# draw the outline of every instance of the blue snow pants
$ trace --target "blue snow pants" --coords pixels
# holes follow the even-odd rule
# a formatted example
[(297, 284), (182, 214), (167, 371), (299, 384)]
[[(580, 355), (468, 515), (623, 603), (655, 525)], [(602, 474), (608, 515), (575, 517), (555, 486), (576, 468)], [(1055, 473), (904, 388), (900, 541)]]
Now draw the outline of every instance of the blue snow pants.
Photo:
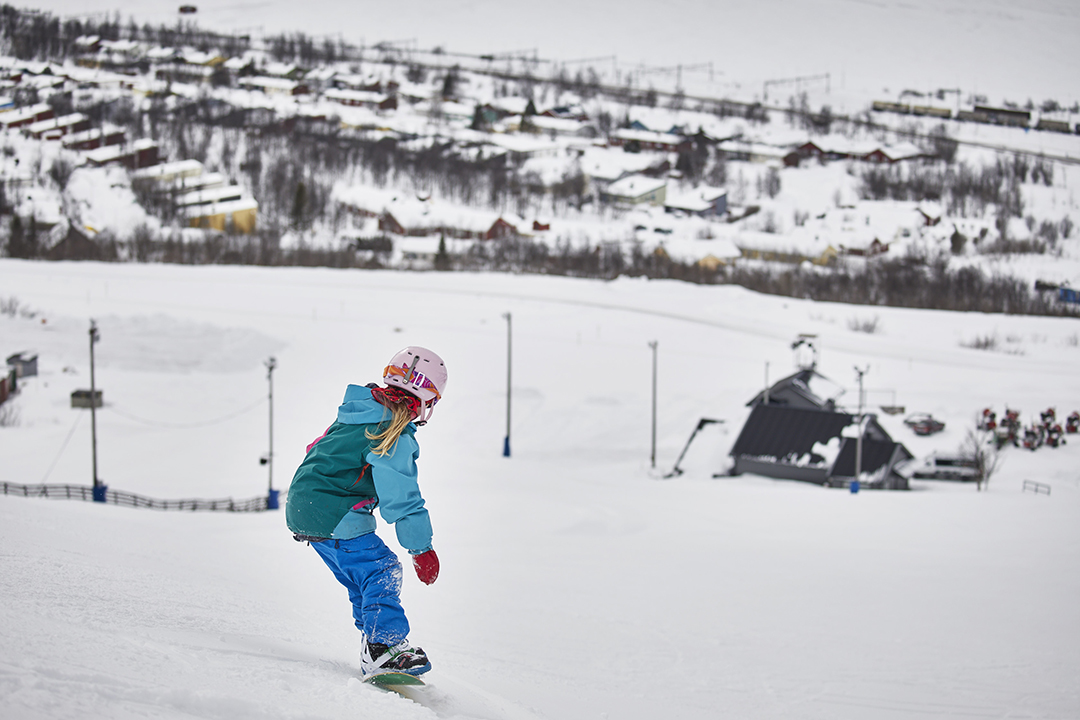
[(402, 584), (402, 567), (397, 557), (376, 534), (370, 533), (348, 540), (329, 539), (311, 544), (334, 574), (338, 581), (347, 588), (356, 626), (364, 633), (369, 642), (393, 645), (407, 639), (410, 627), (400, 601), (400, 591)]

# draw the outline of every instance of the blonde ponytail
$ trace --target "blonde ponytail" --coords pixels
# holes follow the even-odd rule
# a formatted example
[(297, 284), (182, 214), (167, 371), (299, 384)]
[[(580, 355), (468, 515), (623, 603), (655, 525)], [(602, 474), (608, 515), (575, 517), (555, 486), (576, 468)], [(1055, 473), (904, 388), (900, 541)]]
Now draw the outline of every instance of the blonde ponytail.
[(374, 433), (370, 430), (365, 430), (365, 436), (370, 440), (379, 442), (371, 449), (377, 456), (384, 457), (392, 452), (400, 436), (412, 419), (412, 413), (405, 403), (393, 403), (387, 407), (391, 414), (390, 422), (381, 431)]

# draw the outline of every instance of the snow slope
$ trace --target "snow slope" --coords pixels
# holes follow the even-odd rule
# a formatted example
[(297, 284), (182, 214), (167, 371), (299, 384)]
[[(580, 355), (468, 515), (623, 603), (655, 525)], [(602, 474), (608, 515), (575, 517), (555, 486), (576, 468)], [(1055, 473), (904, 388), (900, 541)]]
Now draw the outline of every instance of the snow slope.
[[(88, 385), (87, 320), (99, 322), (97, 381), (107, 405), (98, 415), (99, 473), (112, 488), (161, 497), (250, 497), (266, 491), (265, 357), (275, 355), (275, 487), (285, 487), (308, 442), (328, 424), (346, 383), (372, 381), (393, 350), (413, 342), (443, 353), (451, 374), (446, 399), (422, 432), (421, 482), (431, 510), (444, 573), (428, 588), (408, 574), (403, 592), (417, 641), (433, 656), (425, 707), (362, 685), (355, 678), (357, 639), (345, 594), (309, 548), (292, 541), (279, 514), (161, 513), (57, 500), (0, 497), (0, 707), (12, 718), (710, 718), (1076, 717), (1080, 710), (1080, 614), (1076, 609), (1080, 552), (1080, 439), (1056, 450), (1010, 451), (988, 490), (928, 482), (912, 493), (851, 493), (752, 477), (714, 478), (769, 365), (773, 380), (791, 369), (790, 343), (798, 332), (817, 332), (823, 372), (855, 395), (853, 365), (869, 366), (870, 403), (896, 403), (945, 419), (945, 433), (917, 439), (892, 416), (881, 421), (916, 454), (954, 450), (982, 406), (1020, 407), (1026, 421), (1053, 404), (1061, 415), (1080, 407), (1077, 321), (855, 307), (755, 295), (742, 289), (623, 279), (609, 283), (523, 276), (1, 261), (0, 298), (18, 297), (28, 316), (0, 316), (0, 353), (37, 349), (42, 373), (13, 401), (19, 424), (0, 428), (0, 479), (26, 483), (89, 483), (89, 418), (67, 406), (70, 390)], [(501, 457), (505, 420), (506, 311), (514, 318), (513, 457)], [(728, 430), (703, 435), (684, 460), (685, 476), (661, 481), (700, 416), (724, 419)], [(658, 468), (649, 463), (651, 340), (659, 341)], [(849, 319), (878, 315), (878, 334), (853, 333)], [(1000, 337), (1000, 353), (961, 346), (989, 333)], [(1024, 478), (1051, 484), (1050, 497), (1021, 492)]]

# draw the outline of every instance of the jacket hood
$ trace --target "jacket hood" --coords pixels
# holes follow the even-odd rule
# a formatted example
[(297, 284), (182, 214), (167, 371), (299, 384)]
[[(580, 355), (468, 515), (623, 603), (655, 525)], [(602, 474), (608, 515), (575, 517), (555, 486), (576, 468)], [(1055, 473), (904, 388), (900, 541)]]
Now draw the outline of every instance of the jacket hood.
[[(349, 384), (346, 390), (344, 398), (338, 409), (337, 421), (341, 423), (354, 425), (378, 423), (390, 419), (390, 414), (386, 408), (373, 398), (370, 387)], [(415, 431), (415, 425), (410, 422), (409, 427)]]

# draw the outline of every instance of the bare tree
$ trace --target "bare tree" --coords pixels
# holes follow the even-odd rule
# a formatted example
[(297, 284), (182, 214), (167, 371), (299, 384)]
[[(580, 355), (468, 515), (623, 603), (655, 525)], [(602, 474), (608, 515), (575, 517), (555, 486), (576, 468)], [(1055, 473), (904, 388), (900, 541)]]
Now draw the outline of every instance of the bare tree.
[(976, 427), (968, 430), (964, 440), (961, 445), (961, 454), (971, 461), (976, 472), (977, 490), (982, 491), (984, 485), (988, 485), (990, 479), (999, 467), (1002, 459), (992, 430), (980, 429), (977, 424)]

